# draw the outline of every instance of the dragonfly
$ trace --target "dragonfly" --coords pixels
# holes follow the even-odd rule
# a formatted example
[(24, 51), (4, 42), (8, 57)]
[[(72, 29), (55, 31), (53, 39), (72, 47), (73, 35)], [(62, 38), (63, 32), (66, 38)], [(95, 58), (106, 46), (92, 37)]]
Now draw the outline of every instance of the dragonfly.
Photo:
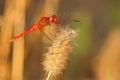
[(49, 16), (42, 16), (38, 21), (38, 22), (34, 24), (24, 32), (19, 34), (11, 39), (10, 42), (13, 42), (18, 39), (31, 32), (39, 29), (39, 31), (43, 33), (50, 41), (52, 41), (49, 37), (44, 31), (44, 30), (47, 25), (50, 26), (53, 22), (53, 24), (57, 24), (58, 22), (58, 17), (56, 15), (53, 15)]

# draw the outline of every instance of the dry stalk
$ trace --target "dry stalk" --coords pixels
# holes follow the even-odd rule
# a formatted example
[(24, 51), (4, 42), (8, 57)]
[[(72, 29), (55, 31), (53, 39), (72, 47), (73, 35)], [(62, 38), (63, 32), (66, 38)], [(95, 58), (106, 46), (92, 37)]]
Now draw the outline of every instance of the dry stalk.
[(4, 15), (3, 13), (2, 19), (3, 17), (0, 27), (0, 80), (9, 80), (10, 78), (10, 69), (9, 60), (8, 62), (9, 58), (10, 49), (11, 43), (10, 45), (9, 41), (12, 35), (14, 20), (14, 0), (5, 0)]
[[(18, 40), (14, 42), (13, 47), (12, 64), (12, 67), (11, 80), (23, 80), (23, 73), (24, 59), (24, 37), (23, 37)], [(24, 0), (14, 0), (15, 7), (14, 5), (15, 9), (14, 16), (14, 36), (24, 31), (25, 21), (25, 5), (26, 1)]]
[(69, 60), (69, 55), (72, 50), (72, 46), (74, 39), (76, 35), (76, 32), (73, 30), (69, 28), (65, 28), (67, 29), (63, 29), (58, 33), (57, 34), (57, 35), (51, 46), (47, 49), (49, 49), (48, 53), (45, 54), (45, 59), (42, 64), (43, 66), (43, 68), (47, 74), (47, 76), (46, 80), (50, 80), (50, 79), (54, 80), (54, 77), (56, 77), (60, 74), (62, 74), (62, 72), (65, 68), (68, 58)]
[[(105, 44), (103, 45), (99, 54), (100, 54), (97, 58), (96, 56), (97, 61), (95, 65), (96, 71), (96, 80), (120, 80), (120, 63), (119, 65), (120, 61), (119, 63), (120, 59), (120, 42), (119, 44), (120, 40), (120, 33), (119, 29), (114, 29), (109, 35), (107, 39), (106, 40)], [(97, 68), (96, 66), (97, 64)]]

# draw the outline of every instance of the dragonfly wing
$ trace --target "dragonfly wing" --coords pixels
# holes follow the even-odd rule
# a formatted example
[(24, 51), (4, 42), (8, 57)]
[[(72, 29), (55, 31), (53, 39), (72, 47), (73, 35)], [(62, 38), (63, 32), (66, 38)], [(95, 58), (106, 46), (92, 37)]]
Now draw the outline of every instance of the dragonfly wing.
[(18, 39), (26, 34), (28, 34), (28, 33), (37, 29), (38, 29), (37, 24), (35, 24), (29, 28), (24, 32), (12, 38), (10, 41), (11, 42), (16, 41), (14, 40)]

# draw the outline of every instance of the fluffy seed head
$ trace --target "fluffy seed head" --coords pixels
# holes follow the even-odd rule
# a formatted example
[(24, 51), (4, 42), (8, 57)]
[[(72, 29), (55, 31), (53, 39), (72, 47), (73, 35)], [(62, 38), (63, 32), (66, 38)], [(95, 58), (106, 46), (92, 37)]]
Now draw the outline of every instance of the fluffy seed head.
[(45, 54), (45, 59), (43, 63), (42, 62), (43, 66), (43, 70), (44, 69), (47, 74), (48, 72), (49, 77), (51, 76), (49, 75), (54, 76), (58, 75), (62, 73), (62, 70), (64, 70), (66, 65), (66, 61), (68, 60), (69, 55), (72, 50), (72, 46), (74, 39), (76, 36), (76, 32), (73, 30), (67, 27), (68, 28), (63, 29), (58, 33), (57, 34), (57, 35), (52, 44), (50, 48), (49, 46), (49, 50), (48, 53)]

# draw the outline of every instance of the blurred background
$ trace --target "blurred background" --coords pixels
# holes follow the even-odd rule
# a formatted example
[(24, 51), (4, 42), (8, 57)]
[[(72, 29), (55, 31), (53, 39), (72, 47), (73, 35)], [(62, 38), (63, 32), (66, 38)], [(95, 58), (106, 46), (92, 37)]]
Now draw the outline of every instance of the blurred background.
[[(43, 72), (41, 63), (43, 59), (41, 56), (47, 52), (47, 48), (50, 43), (51, 42), (47, 41), (39, 31), (34, 31), (28, 34), (23, 38), (18, 39), (14, 43), (10, 43), (9, 40), (14, 36), (22, 32), (35, 23), (39, 20), (41, 16), (49, 16), (55, 14), (59, 17), (59, 24), (64, 25), (62, 26), (68, 25), (72, 28), (79, 31), (78, 35), (75, 41), (75, 44), (73, 52), (70, 56), (70, 60), (69, 60), (67, 65), (66, 70), (64, 70), (62, 75), (60, 75), (59, 80), (120, 80), (120, 25), (120, 0), (0, 0), (0, 80), (41, 80), (41, 79), (44, 75), (44, 70)], [(78, 20), (81, 22), (75, 22), (71, 20)]]

